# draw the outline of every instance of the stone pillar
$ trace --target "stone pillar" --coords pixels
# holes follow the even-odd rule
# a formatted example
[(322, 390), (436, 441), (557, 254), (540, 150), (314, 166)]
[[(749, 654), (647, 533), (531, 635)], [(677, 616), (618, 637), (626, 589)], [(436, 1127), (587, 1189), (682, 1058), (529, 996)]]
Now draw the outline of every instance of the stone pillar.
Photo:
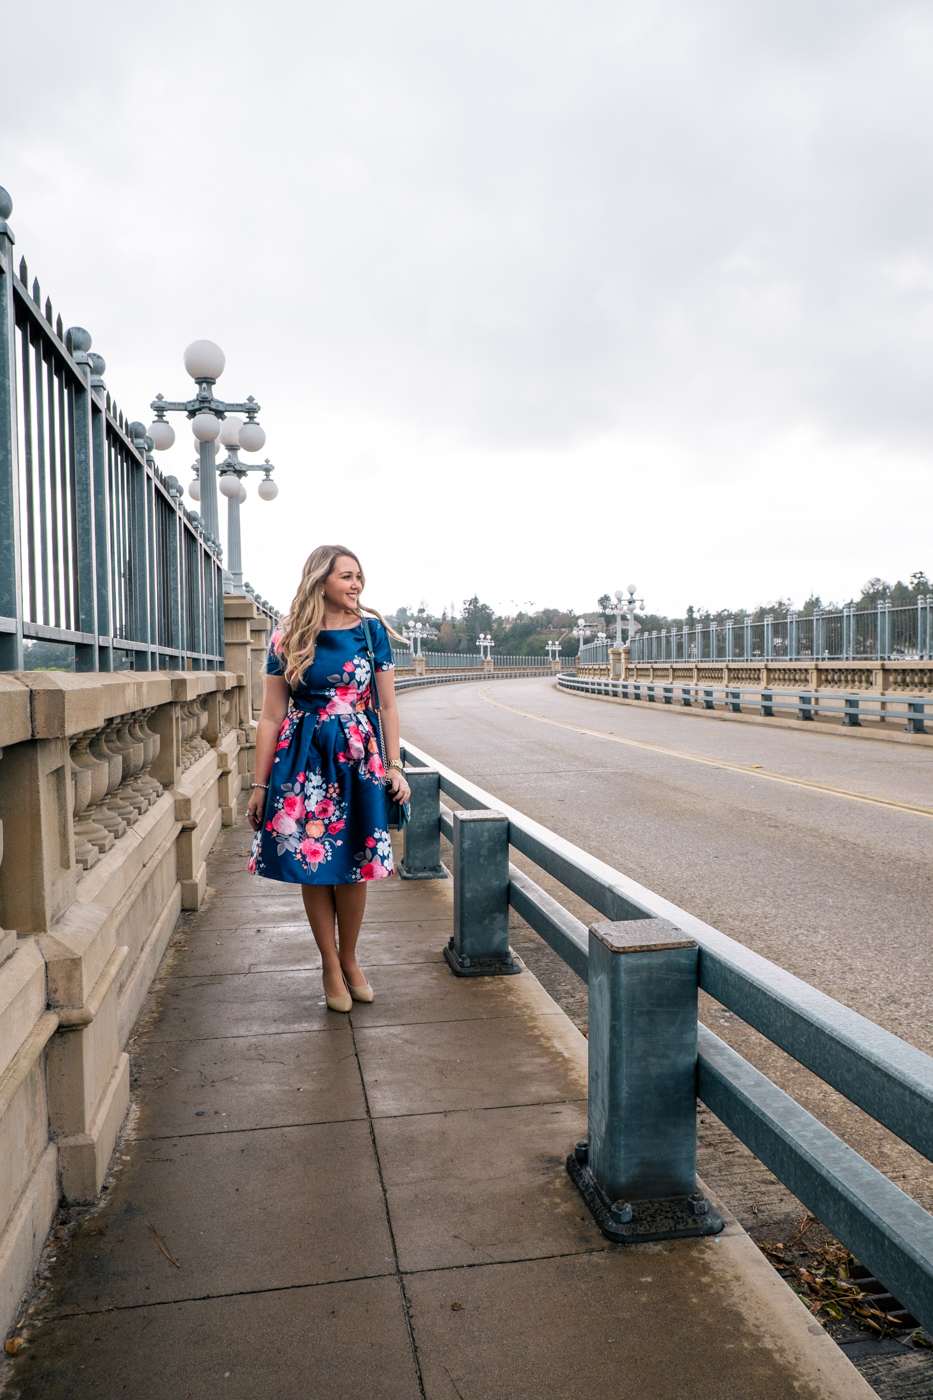
[(70, 745), (63, 737), (32, 739), (5, 750), (0, 777), (0, 815), (5, 835), (5, 878), (0, 883), (0, 926), (17, 928), (21, 932), (41, 932), (51, 926), (74, 900), (77, 882), (72, 816), (74, 801), (70, 761)]
[(614, 681), (618, 681), (622, 679), (623, 667), (623, 649), (620, 647), (612, 647), (609, 649), (610, 667), (610, 679)]
[(425, 676), (426, 662), (424, 656), (420, 656), (414, 656), (413, 659), (414, 674), (417, 676)]

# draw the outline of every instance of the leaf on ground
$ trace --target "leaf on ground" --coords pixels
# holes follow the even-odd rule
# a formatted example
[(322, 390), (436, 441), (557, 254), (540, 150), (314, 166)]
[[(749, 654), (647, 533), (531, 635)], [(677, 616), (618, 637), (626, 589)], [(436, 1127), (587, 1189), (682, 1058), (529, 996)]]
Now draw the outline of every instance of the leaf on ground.
[(163, 1254), (176, 1268), (180, 1268), (180, 1264), (172, 1255), (169, 1251), (165, 1243), (161, 1238), (151, 1223), (149, 1223), (149, 1227), (152, 1232), (159, 1249)]
[(7, 1354), (14, 1356), (23, 1344), (23, 1338), (9, 1338), (5, 1344), (5, 1350)]
[(458, 1311), (463, 1310), (462, 1304), (458, 1301), (454, 1301), (451, 1305), (451, 1311)]

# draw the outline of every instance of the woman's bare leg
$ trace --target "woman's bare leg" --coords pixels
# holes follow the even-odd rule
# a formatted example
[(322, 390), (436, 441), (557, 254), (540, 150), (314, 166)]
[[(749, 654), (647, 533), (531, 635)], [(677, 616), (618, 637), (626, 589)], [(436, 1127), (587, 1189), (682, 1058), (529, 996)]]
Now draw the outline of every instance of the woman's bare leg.
[(305, 909), (314, 938), (322, 956), (322, 977), (325, 994), (332, 997), (338, 997), (346, 994), (342, 969), (337, 950), (336, 927), (335, 886), (302, 885), (302, 895)]
[(338, 885), (333, 888), (336, 910), (337, 924), (339, 932), (339, 962), (349, 986), (360, 987), (367, 983), (366, 977), (359, 967), (356, 957), (356, 946), (365, 911), (367, 882)]

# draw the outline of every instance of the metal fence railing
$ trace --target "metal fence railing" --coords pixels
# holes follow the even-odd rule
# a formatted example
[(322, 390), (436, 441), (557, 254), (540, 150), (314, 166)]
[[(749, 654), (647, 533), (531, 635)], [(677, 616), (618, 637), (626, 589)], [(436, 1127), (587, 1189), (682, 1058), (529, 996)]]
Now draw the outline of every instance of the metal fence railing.
[(770, 718), (776, 715), (806, 721), (840, 718), (845, 727), (858, 728), (866, 721), (897, 723), (908, 733), (926, 734), (926, 720), (933, 720), (933, 696), (892, 693), (883, 698), (804, 688), (791, 690), (783, 687), (754, 687), (732, 683), (699, 683), (650, 681), (639, 678), (616, 680), (605, 677), (584, 677), (566, 671), (557, 677), (558, 689), (619, 699), (711, 710), (721, 709), (733, 714), (754, 713)]
[(183, 508), (178, 483), (155, 468), (144, 424), (126, 420), (105, 388), (103, 358), (91, 351), (91, 336), (79, 327), (67, 331), (21, 260), (15, 268), (13, 234), (2, 215), (10, 213), (10, 199), (0, 190), (0, 656), (2, 670), (42, 666), (89, 671), (123, 669), (218, 669), (224, 665), (222, 569), (218, 544), (206, 538), (198, 515)]
[[(921, 596), (915, 605), (895, 607), (889, 602), (881, 602), (870, 608), (847, 606), (837, 612), (818, 611), (804, 617), (793, 611), (784, 617), (767, 616), (761, 621), (729, 619), (638, 634), (631, 643), (630, 658), (631, 662), (711, 660), (854, 660), (933, 659), (933, 595)], [(608, 655), (592, 659), (608, 662)], [(581, 648), (581, 658), (592, 646)]]
[[(404, 867), (410, 879), (441, 876), (439, 835), (454, 843), (454, 932), (444, 959), (463, 976), (517, 971), (508, 943), (510, 907), (589, 985), (589, 1135), (572, 1146), (566, 1167), (604, 1234), (622, 1242), (712, 1233), (723, 1227), (695, 1182), (698, 1096), (900, 1302), (902, 1325), (933, 1327), (933, 1216), (697, 1019), (697, 993), (700, 988), (929, 1160), (933, 1161), (933, 1058), (616, 870), (403, 741), (412, 787), (411, 821), (406, 825)], [(611, 922), (585, 925), (509, 860), (511, 847)]]
[[(482, 669), (483, 664), (482, 657), (477, 653), (462, 652), (448, 653), (424, 651), (423, 655), (426, 669), (462, 669), (471, 670)], [(547, 669), (550, 665), (549, 657), (498, 654), (493, 651), (492, 659), (494, 668), (506, 667), (512, 669), (518, 667), (524, 669), (542, 668)], [(412, 667), (412, 652), (406, 649), (393, 647), (393, 658), (397, 667)]]
[[(610, 642), (586, 642), (580, 646), (576, 661), (580, 665), (602, 664), (609, 665), (609, 658)], [(559, 658), (562, 662), (565, 658)]]

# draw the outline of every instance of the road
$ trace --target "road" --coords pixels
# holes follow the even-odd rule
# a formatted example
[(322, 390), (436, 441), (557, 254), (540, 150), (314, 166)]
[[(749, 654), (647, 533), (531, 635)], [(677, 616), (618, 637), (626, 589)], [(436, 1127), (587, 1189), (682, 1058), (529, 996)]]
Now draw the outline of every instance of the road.
[[(933, 752), (904, 745), (718, 721), (661, 708), (657, 711), (558, 692), (550, 679), (457, 684), (411, 691), (400, 697), (403, 736), (439, 760), (631, 877), (929, 1053), (933, 1053), (933, 867)], [(933, 1167), (718, 1004), (701, 996), (701, 1016), (715, 1030), (924, 1205), (933, 1210)], [(757, 1238), (786, 1239), (803, 1210), (711, 1116), (701, 1119), (700, 1168)], [(573, 1018), (585, 1025), (586, 989), (527, 928), (512, 937), (517, 948)], [(517, 862), (584, 919), (588, 912), (524, 861)]]
[(658, 712), (558, 692), (550, 681), (533, 679), (444, 686), (412, 691), (400, 697), (403, 735), (452, 768), (633, 878), (922, 1048), (933, 1054), (933, 861), (933, 751), (842, 736), (717, 722), (665, 710)]

